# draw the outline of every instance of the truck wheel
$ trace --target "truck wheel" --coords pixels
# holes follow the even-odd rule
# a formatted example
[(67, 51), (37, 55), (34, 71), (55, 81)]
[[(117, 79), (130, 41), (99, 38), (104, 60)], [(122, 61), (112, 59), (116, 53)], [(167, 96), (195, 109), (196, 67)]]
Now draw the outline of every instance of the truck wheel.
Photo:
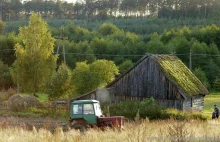
[(71, 128), (78, 130), (81, 132), (85, 132), (88, 128), (87, 124), (83, 123), (76, 123), (72, 125)]

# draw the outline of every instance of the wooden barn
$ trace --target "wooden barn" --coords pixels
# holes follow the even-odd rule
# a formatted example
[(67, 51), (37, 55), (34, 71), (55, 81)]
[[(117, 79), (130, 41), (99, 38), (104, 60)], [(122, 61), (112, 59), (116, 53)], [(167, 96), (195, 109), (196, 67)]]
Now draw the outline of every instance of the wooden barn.
[(155, 55), (147, 54), (143, 57), (123, 74), (107, 85), (105, 90), (96, 90), (89, 93), (83, 95), (74, 99), (96, 99), (102, 102), (110, 101), (113, 102), (117, 102), (123, 100), (138, 100), (140, 101), (146, 98), (153, 97), (156, 101), (162, 105), (167, 108), (175, 108), (181, 110), (191, 110), (191, 109), (199, 111), (203, 110), (204, 96), (208, 94), (208, 90), (204, 86), (198, 79), (176, 56), (160, 55)]

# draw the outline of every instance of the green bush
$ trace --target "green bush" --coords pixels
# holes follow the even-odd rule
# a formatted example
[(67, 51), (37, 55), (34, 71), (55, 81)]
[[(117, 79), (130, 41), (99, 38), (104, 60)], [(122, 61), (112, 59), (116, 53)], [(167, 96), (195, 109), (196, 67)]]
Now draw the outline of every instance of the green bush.
[(200, 112), (195, 112), (189, 111), (191, 112), (177, 110), (175, 109), (165, 109), (156, 103), (153, 98), (149, 98), (142, 101), (141, 102), (135, 101), (123, 101), (119, 103), (108, 105), (110, 106), (106, 106), (101, 110), (103, 110), (103, 114), (106, 115), (108, 113), (108, 109), (109, 107), (109, 112), (111, 116), (123, 116), (128, 119), (133, 120), (135, 120), (137, 116), (141, 119), (145, 119), (146, 117), (150, 120), (161, 119), (168, 119), (172, 118), (176, 120), (187, 120), (192, 119), (207, 120), (208, 118)]
[(122, 116), (126, 117), (126, 118), (134, 120), (134, 119), (136, 116), (139, 109), (139, 112), (140, 118), (144, 118), (148, 117), (150, 120), (154, 119), (158, 119), (161, 117), (162, 111), (162, 107), (159, 106), (161, 105), (156, 104), (153, 98), (149, 98), (142, 101), (141, 102), (135, 101), (123, 101), (119, 103), (115, 104), (112, 104), (106, 107), (106, 105), (103, 109), (103, 113), (106, 114), (108, 113), (108, 109), (107, 108), (109, 107), (110, 114), (113, 116), (113, 115)]

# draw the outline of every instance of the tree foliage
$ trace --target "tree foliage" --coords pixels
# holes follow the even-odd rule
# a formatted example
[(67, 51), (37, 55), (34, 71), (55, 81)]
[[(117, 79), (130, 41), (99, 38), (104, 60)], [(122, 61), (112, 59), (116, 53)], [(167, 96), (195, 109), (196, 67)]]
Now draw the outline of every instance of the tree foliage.
[(119, 71), (117, 67), (114, 63), (113, 61), (103, 60), (98, 60), (94, 62), (90, 65), (90, 70), (99, 77), (101, 82), (100, 83), (100, 87), (103, 87), (109, 83), (114, 80), (115, 76), (119, 74)]
[(1, 19), (0, 21), (0, 35), (2, 35), (4, 31), (5, 27), (5, 25), (3, 21)]
[(102, 21), (111, 18), (138, 18), (149, 17), (180, 19), (190, 18), (194, 19), (198, 18), (207, 19), (216, 18), (217, 20), (220, 13), (220, 2), (217, 0), (159, 0), (155, 1), (151, 0), (82, 0), (77, 0), (75, 4), (63, 1), (57, 0), (30, 0), (26, 1), (14, 0), (1, 0), (2, 12), (2, 16), (3, 20), (8, 20), (8, 21), (16, 19), (24, 19), (28, 18), (31, 11), (41, 14), (43, 18), (50, 19), (54, 18), (59, 19), (81, 19), (87, 21), (87, 22), (100, 20)]
[(220, 81), (219, 77), (215, 77), (217, 78), (215, 79), (213, 87), (215, 91), (220, 91)]
[(193, 72), (196, 76), (204, 85), (205, 86), (210, 89), (210, 85), (207, 77), (204, 71), (201, 70), (201, 68), (196, 68)]
[(111, 82), (118, 73), (118, 69), (116, 65), (111, 61), (103, 60), (98, 60), (90, 64), (85, 63), (87, 62), (79, 62), (76, 64), (76, 68), (73, 71), (73, 83), (76, 89), (77, 93), (82, 94), (93, 90), (100, 87), (104, 87), (107, 83)]
[(97, 74), (92, 73), (89, 66), (86, 62), (80, 62), (76, 64), (76, 68), (73, 71), (73, 84), (75, 87), (78, 94), (83, 94), (87, 92), (91, 91), (99, 86), (100, 82), (101, 82), (99, 76), (98, 78)]
[[(53, 27), (51, 29), (53, 36), (63, 38), (63, 40), (58, 39), (55, 43), (56, 49), (53, 49), (59, 54), (58, 64), (62, 63), (65, 56), (66, 64), (72, 69), (76, 68), (76, 62), (82, 62), (87, 61), (86, 64), (89, 65), (89, 69), (84, 73), (88, 76), (93, 76), (90, 64), (97, 60), (106, 60), (113, 61), (119, 68), (121, 73), (126, 70), (129, 64), (137, 62), (145, 53), (162, 54), (169, 54), (178, 56), (189, 68), (190, 58), (193, 72), (199, 67), (204, 72), (208, 80), (207, 84), (210, 84), (213, 89), (214, 82), (220, 71), (220, 57), (219, 53), (220, 45), (220, 27), (216, 25), (212, 25), (202, 26), (213, 22), (213, 18), (211, 21), (202, 21), (202, 19), (197, 19), (193, 20), (187, 19), (183, 20), (163, 19), (157, 19), (159, 18), (151, 19), (122, 19), (108, 20), (108, 22), (103, 21), (99, 21), (88, 23), (84, 21), (65, 22), (61, 20), (53, 22), (48, 20)], [(16, 33), (7, 33), (2, 35), (0, 39), (1, 43), (0, 46), (3, 51), (0, 57), (5, 64), (11, 65), (15, 58), (13, 49), (14, 43), (20, 43), (20, 45), (25, 45), (21, 40), (21, 36), (17, 37)], [(96, 80), (98, 85), (94, 84), (97, 86), (107, 84), (102, 82), (102, 80)], [(131, 61), (128, 65), (126, 61)], [(129, 32), (131, 31), (135, 31), (137, 33)], [(95, 88), (93, 86), (87, 88)], [(183, 26), (184, 25), (191, 25), (189, 26)], [(84, 82), (90, 82), (88, 81), (81, 81)], [(78, 88), (84, 88), (82, 86)]]
[(106, 23), (102, 24), (99, 28), (99, 32), (103, 35), (109, 35), (114, 34), (118, 31), (120, 31), (116, 26), (110, 23)]
[(1, 85), (0, 89), (3, 89), (8, 88), (13, 85), (13, 83), (10, 73), (9, 67), (0, 60), (0, 87)]
[(57, 71), (58, 72), (54, 72), (53, 76), (52, 76), (50, 81), (47, 86), (47, 92), (50, 96), (49, 97), (54, 99), (67, 98), (71, 98), (74, 91), (74, 87), (72, 83), (72, 72), (71, 70), (66, 64), (62, 63), (59, 67)]
[(127, 69), (133, 65), (133, 64), (131, 60), (125, 60), (124, 62), (119, 65), (119, 70), (120, 74), (124, 73)]
[(50, 78), (56, 66), (57, 55), (53, 55), (54, 46), (54, 42), (55, 40), (51, 35), (51, 34), (45, 21), (43, 21), (37, 14), (33, 14), (30, 18), (30, 20), (29, 25), (21, 28), (19, 33), (19, 37), (23, 40), (23, 44), (19, 44), (19, 43), (15, 45), (15, 49), (16, 59), (13, 65), (12, 76), (13, 74), (13, 80), (21, 85), (23, 91), (30, 92), (42, 91), (45, 89), (46, 83)]

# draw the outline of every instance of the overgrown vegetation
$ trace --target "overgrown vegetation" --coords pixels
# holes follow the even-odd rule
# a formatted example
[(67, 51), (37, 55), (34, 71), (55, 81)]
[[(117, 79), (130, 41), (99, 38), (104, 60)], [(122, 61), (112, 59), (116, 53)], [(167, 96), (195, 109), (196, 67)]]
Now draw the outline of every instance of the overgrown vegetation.
[[(69, 38), (62, 40), (57, 40), (55, 43), (55, 47), (54, 52), (59, 53), (58, 66), (62, 64), (64, 59), (65, 59), (67, 67), (71, 70), (75, 70), (76, 68), (77, 62), (87, 62), (87, 64), (92, 64), (97, 60), (109, 60), (114, 62), (119, 68), (121, 73), (122, 73), (146, 53), (163, 54), (172, 54), (178, 56), (183, 61), (186, 66), (189, 66), (190, 53), (191, 51), (192, 70), (202, 82), (207, 87), (211, 90), (218, 89), (218, 81), (220, 69), (220, 62), (219, 49), (220, 45), (218, 39), (219, 35), (219, 27), (215, 25), (211, 25), (201, 28), (196, 28), (190, 29), (187, 27), (180, 29), (165, 30), (160, 34), (155, 33), (151, 35), (138, 35), (134, 33), (124, 31), (124, 30), (110, 23), (105, 23), (101, 25), (94, 31), (90, 31), (85, 28), (79, 27), (72, 23), (69, 23), (60, 28), (51, 27), (52, 36), (60, 37), (64, 36)], [(15, 57), (14, 56), (13, 46), (17, 43), (22, 43), (16, 34), (6, 34), (2, 36), (3, 43), (2, 41), (2, 48), (7, 50), (7, 55), (11, 55), (10, 61), (6, 56), (2, 55), (2, 60), (8, 69), (14, 61)], [(90, 82), (86, 81), (82, 81), (89, 84), (81, 84), (84, 86), (93, 86), (88, 88), (84, 92), (77, 90), (77, 87), (71, 90), (64, 90), (60, 92), (67, 97), (66, 92), (69, 94), (80, 94), (91, 91), (97, 87), (104, 86), (105, 83), (95, 85), (95, 82), (91, 83), (95, 79), (89, 80)], [(65, 56), (59, 48), (62, 44), (65, 48)], [(58, 84), (65, 84), (65, 81), (61, 79)], [(86, 75), (84, 80), (92, 75)], [(67, 83), (70, 86), (75, 81)], [(55, 80), (56, 73), (53, 76)]]
[(205, 87), (200, 85), (200, 82), (197, 77), (194, 77), (192, 72), (189, 70), (187, 68), (180, 60), (175, 57), (169, 56), (157, 56), (158, 61), (162, 68), (167, 74), (170, 78), (174, 80), (178, 85), (179, 86), (183, 89), (188, 96), (191, 96), (195, 94), (202, 94), (203, 92), (207, 92), (205, 93), (208, 94)]
[(151, 99), (145, 99), (145, 100), (141, 102), (133, 101), (123, 101), (119, 103), (109, 105), (104, 107), (103, 112), (106, 116), (106, 114), (110, 113), (111, 116), (124, 116), (129, 119), (132, 120), (136, 120), (138, 116), (140, 119), (144, 119), (146, 118), (150, 120), (164, 119), (168, 119), (172, 118), (176, 120), (188, 120), (193, 119), (206, 120), (210, 117), (208, 117), (202, 113), (201, 112), (197, 112), (189, 111), (191, 112), (177, 110), (175, 109), (165, 109), (161, 106), (155, 102), (153, 98), (149, 98)]
[(220, 137), (220, 128), (217, 127), (220, 123), (219, 121), (208, 121), (208, 122), (196, 120), (190, 121), (176, 121), (172, 119), (164, 121), (156, 121), (150, 122), (146, 121), (126, 123), (123, 131), (119, 131), (111, 128), (106, 128), (104, 131), (99, 129), (92, 128), (82, 134), (78, 131), (74, 130), (70, 130), (65, 132), (59, 127), (57, 127), (54, 133), (50, 132), (47, 127), (42, 127), (41, 129), (31, 128), (32, 131), (29, 131), (28, 127), (16, 127), (12, 128), (6, 125), (0, 124), (1, 126), (5, 126), (0, 128), (0, 140), (5, 141), (43, 141), (48, 142), (52, 141), (57, 142), (63, 141), (67, 142), (98, 141), (137, 141), (141, 142), (152, 141), (157, 142), (166, 141), (219, 141)]
[(3, 101), (8, 101), (9, 98), (17, 92), (12, 88), (7, 89), (9, 90), (4, 90), (0, 91), (0, 100)]
[[(115, 104), (112, 104), (108, 106), (103, 106), (102, 111), (103, 109), (103, 114), (107, 116), (110, 115), (110, 116), (119, 115), (125, 116), (128, 120), (139, 120), (146, 119), (146, 118), (150, 120), (165, 119), (169, 119), (171, 118), (177, 120), (188, 120), (195, 119), (204, 120), (211, 119), (214, 104), (217, 104), (217, 106), (220, 106), (220, 96), (218, 92), (217, 92), (209, 94), (205, 97), (204, 108), (203, 112), (195, 112), (191, 111), (189, 112), (183, 111), (179, 111), (175, 109), (165, 109), (156, 103), (155, 102), (153, 98), (147, 99), (141, 102), (129, 101), (123, 101), (119, 103)], [(43, 93), (36, 93), (37, 97), (41, 103), (42, 104), (37, 107), (28, 107), (23, 106), (19, 109), (20, 108), (13, 110), (4, 109), (5, 106), (1, 106), (0, 116), (1, 115), (11, 116), (32, 117), (48, 117), (62, 119), (67, 120), (69, 117), (69, 112), (63, 106), (63, 109), (55, 108), (57, 107), (52, 107), (52, 105), (48, 105), (48, 95)], [(7, 91), (1, 91), (0, 94), (0, 98), (8, 98), (4, 96), (9, 96), (13, 95), (17, 91), (10, 89)], [(31, 95), (29, 94), (22, 94), (22, 96)]]

